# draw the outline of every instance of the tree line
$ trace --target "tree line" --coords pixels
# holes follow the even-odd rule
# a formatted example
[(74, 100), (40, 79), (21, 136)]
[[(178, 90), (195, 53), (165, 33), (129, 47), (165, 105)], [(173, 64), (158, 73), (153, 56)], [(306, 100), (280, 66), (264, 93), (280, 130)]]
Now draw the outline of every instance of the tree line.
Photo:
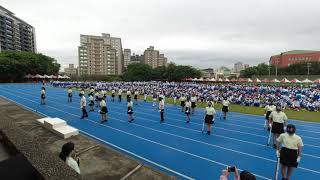
[(30, 74), (41, 74), (41, 75), (45, 74), (49, 75), (53, 74), (57, 75), (60, 68), (60, 64), (54, 63), (56, 62), (54, 58), (44, 55), (40, 53), (35, 53), (23, 51), (2, 51), (0, 54), (0, 82), (18, 82), (23, 81), (25, 75)]
[(192, 78), (200, 78), (202, 74), (201, 71), (194, 68), (190, 66), (181, 65), (177, 65), (173, 63), (170, 63), (166, 66), (162, 66), (152, 69), (152, 67), (146, 64), (142, 64), (136, 63), (138, 64), (132, 64), (128, 65), (123, 74), (123, 80), (128, 81), (148, 81), (152, 80), (167, 81), (180, 81), (183, 79), (191, 77)]
[[(240, 73), (240, 77), (246, 78), (250, 78), (253, 76), (273, 75), (275, 75), (277, 70), (277, 75), (307, 75), (308, 71), (308, 63), (303, 63), (293, 64), (287, 67), (283, 67), (283, 68), (280, 67), (276, 68), (276, 66), (272, 65), (270, 66), (264, 63), (262, 63), (255, 66), (253, 66), (241, 71)], [(309, 67), (309, 75), (320, 75), (320, 62), (310, 62)]]

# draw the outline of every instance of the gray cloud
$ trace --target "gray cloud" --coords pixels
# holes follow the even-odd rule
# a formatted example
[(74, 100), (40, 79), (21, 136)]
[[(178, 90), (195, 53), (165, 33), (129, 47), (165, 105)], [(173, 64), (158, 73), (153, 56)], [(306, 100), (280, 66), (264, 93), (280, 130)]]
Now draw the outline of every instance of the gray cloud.
[(133, 52), (142, 53), (144, 49), (151, 45), (165, 53), (169, 60), (181, 64), (188, 64), (200, 67), (215, 67), (223, 65), (231, 67), (235, 61), (240, 61), (250, 64), (255, 64), (268, 61), (270, 56), (286, 50), (301, 49), (308, 49), (319, 50), (320, 38), (320, 26), (318, 22), (320, 1), (316, 0), (308, 0), (308, 3), (300, 0), (227, 0), (223, 1), (215, 0), (164, 0), (160, 1), (156, 0), (109, 0), (105, 1), (97, 0), (86, 1), (72, 0), (57, 0), (53, 1), (45, 0), (31, 0), (27, 1), (13, 0), (3, 0), (1, 5), (12, 11), (19, 17), (36, 27), (38, 51), (56, 57), (63, 66), (72, 62), (77, 64), (77, 48), (80, 34), (100, 34), (104, 32), (109, 33), (114, 36), (121, 37), (124, 48), (131, 48)]

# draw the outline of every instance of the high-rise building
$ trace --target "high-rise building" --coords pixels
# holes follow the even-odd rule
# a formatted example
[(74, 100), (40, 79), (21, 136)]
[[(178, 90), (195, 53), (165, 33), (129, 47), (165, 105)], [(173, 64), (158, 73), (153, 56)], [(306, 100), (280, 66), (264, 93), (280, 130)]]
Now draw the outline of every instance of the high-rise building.
[(240, 73), (240, 71), (244, 69), (244, 66), (242, 62), (238, 62), (234, 64), (234, 72), (236, 73)]
[(122, 57), (123, 55), (122, 50), (121, 39), (119, 38), (110, 37), (110, 34), (102, 34), (102, 36), (80, 35), (80, 46), (78, 47), (79, 61), (79, 71), (80, 75), (88, 74), (89, 75), (118, 75), (122, 74)]
[(19, 18), (15, 16), (15, 14), (1, 6), (0, 7), (0, 51), (2, 50), (6, 50), (27, 51), (36, 52), (36, 44), (35, 31), (34, 27), (33, 27), (24, 21)]
[(146, 64), (150, 65), (153, 69), (154, 68), (161, 66), (166, 66), (167, 64), (167, 58), (163, 55), (165, 54), (159, 54), (159, 50), (155, 50), (154, 47), (155, 46), (151, 46), (145, 50), (144, 53), (144, 59), (143, 63)]
[(126, 67), (130, 64), (131, 58), (131, 50), (129, 49), (124, 49), (123, 58), (123, 62), (124, 68), (128, 68)]
[(74, 75), (77, 75), (77, 68), (74, 67), (74, 64), (69, 64), (68, 68), (64, 68), (64, 71), (66, 75), (70, 76)]

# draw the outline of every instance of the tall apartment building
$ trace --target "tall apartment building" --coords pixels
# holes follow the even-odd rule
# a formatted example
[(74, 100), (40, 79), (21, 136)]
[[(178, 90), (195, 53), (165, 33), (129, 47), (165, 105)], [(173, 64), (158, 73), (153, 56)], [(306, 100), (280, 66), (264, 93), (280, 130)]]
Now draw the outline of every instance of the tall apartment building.
[(234, 72), (236, 73), (240, 73), (240, 71), (244, 69), (244, 66), (242, 62), (238, 62), (234, 64)]
[(159, 53), (159, 50), (155, 50), (153, 46), (151, 46), (145, 50), (144, 53), (144, 59), (143, 63), (146, 64), (150, 65), (153, 69), (154, 68), (161, 66), (166, 66), (167, 62), (167, 58), (162, 54)]
[(158, 66), (166, 66), (167, 64), (167, 58), (163, 55), (165, 54), (160, 54), (159, 57), (158, 62)]
[(1, 6), (0, 7), (0, 51), (2, 50), (6, 50), (27, 51), (36, 52), (36, 44), (35, 31), (34, 27), (33, 27), (24, 21), (15, 16), (15, 14)]
[(88, 74), (89, 75), (121, 75), (123, 70), (122, 55), (123, 57), (121, 40), (120, 38), (110, 37), (110, 34), (104, 34), (103, 32), (102, 36), (84, 35), (80, 35), (80, 46), (78, 47), (79, 61), (79, 71), (80, 75)]
[(131, 50), (129, 49), (124, 49), (123, 56), (123, 62), (124, 68), (128, 68), (126, 67), (130, 64), (131, 58)]

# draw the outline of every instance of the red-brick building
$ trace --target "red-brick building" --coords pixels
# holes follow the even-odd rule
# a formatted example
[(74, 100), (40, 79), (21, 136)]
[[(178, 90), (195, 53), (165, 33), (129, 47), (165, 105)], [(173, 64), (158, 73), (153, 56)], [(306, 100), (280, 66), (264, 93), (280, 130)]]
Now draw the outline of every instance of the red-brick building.
[(270, 65), (277, 65), (280, 67), (287, 67), (292, 64), (300, 63), (305, 62), (320, 62), (320, 51), (316, 51), (298, 50), (294, 50), (292, 51), (284, 52), (278, 55), (271, 56), (269, 61)]

